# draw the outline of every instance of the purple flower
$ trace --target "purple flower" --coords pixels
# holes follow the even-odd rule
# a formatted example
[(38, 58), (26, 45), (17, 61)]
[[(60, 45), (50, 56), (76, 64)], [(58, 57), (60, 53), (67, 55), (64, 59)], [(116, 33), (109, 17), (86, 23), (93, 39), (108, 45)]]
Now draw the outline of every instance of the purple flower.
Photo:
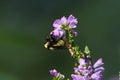
[(78, 35), (78, 32), (77, 32), (73, 30), (72, 31), (75, 37)]
[(90, 77), (86, 76), (79, 75), (73, 74), (71, 76), (73, 80), (92, 80)]
[(81, 75), (72, 74), (71, 76), (73, 79), (74, 80), (83, 80)]
[(62, 73), (57, 72), (57, 70), (53, 69), (54, 70), (50, 70), (50, 74), (55, 78), (60, 80), (64, 79), (64, 75), (60, 74)]
[(63, 24), (67, 24), (68, 22), (66, 17), (64, 15), (61, 19), (61, 23)]
[(80, 64), (78, 66), (74, 68), (74, 74), (71, 75), (72, 79), (75, 80), (102, 80), (102, 73), (104, 69), (103, 65), (102, 58), (98, 59), (94, 65), (92, 65), (90, 59), (86, 58), (80, 58), (78, 63)]
[(104, 64), (102, 60), (102, 58), (99, 58), (93, 66), (95, 68), (102, 66)]
[(65, 31), (57, 29), (55, 29), (49, 34), (52, 35), (57, 38), (59, 39), (60, 38), (65, 34)]
[[(49, 34), (52, 35), (56, 38), (59, 39), (63, 37), (66, 37), (66, 30), (74, 28), (76, 28), (76, 26), (78, 22), (76, 18), (72, 15), (70, 15), (67, 19), (64, 15), (62, 18), (58, 19), (56, 19), (53, 23), (54, 30)], [(76, 31), (72, 30), (71, 29), (72, 33), (70, 34), (72, 34), (76, 37), (78, 33)]]
[(60, 29), (61, 31), (61, 27), (65, 26), (66, 27), (72, 28), (76, 28), (76, 26), (78, 22), (76, 18), (72, 15), (71, 15), (67, 18), (64, 16), (60, 19), (55, 20), (53, 24), (53, 27), (56, 29)]
[(93, 73), (91, 76), (92, 80), (102, 80), (102, 76), (101, 71), (100, 71)]
[(72, 15), (71, 14), (68, 18), (69, 28), (76, 28), (76, 26), (78, 22), (76, 18)]
[(78, 63), (80, 64), (78, 65), (82, 65), (81, 66), (85, 64), (85, 59), (84, 58), (80, 58)]
[(58, 72), (54, 69), (52, 70), (50, 70), (50, 74), (53, 76), (57, 76), (58, 74)]

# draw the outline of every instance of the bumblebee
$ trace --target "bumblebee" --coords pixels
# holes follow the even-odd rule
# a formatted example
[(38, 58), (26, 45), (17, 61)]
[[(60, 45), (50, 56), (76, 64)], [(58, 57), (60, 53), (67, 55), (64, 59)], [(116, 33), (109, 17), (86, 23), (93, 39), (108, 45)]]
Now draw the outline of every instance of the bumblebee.
[(72, 49), (72, 45), (68, 43), (63, 39), (65, 38), (59, 38), (59, 39), (52, 35), (50, 35), (50, 37), (46, 39), (46, 42), (44, 43), (44, 47), (50, 50), (63, 49), (68, 49), (68, 50), (71, 55), (71, 56), (75, 57), (75, 53), (76, 54), (74, 50)]
[(52, 35), (50, 35), (50, 37), (46, 39), (46, 41), (44, 45), (44, 47), (50, 50), (61, 49), (65, 48), (65, 40), (64, 42), (63, 38), (58, 39), (54, 36)]

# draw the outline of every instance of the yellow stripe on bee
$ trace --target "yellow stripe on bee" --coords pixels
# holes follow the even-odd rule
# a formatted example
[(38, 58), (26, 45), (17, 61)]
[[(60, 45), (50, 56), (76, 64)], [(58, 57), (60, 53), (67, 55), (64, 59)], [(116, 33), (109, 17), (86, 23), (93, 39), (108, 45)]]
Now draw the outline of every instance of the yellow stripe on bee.
[(64, 46), (64, 44), (65, 44), (63, 40), (58, 40), (58, 42), (52, 46)]
[(49, 47), (49, 50), (54, 50), (54, 48), (53, 47)]
[(44, 45), (45, 48), (48, 48), (49, 42), (46, 42)]

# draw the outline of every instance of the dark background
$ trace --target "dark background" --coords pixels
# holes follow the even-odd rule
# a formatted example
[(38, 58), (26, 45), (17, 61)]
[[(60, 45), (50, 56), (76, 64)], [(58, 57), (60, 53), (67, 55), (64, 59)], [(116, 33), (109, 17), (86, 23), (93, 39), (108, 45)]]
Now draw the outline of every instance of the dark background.
[(94, 61), (101, 57), (103, 58), (105, 70), (103, 76), (106, 80), (116, 80), (112, 78), (118, 77), (118, 73), (120, 70), (120, 15), (120, 0), (50, 0), (1, 0), (0, 3), (0, 80), (50, 80), (51, 76), (49, 74), (49, 70), (55, 68), (67, 77), (70, 77), (70, 74), (73, 73), (74, 61), (71, 57), (69, 53), (65, 50), (50, 51), (44, 48), (43, 44), (50, 31), (53, 29), (52, 24), (54, 20), (63, 16), (68, 16), (72, 13), (78, 20), (79, 21), (78, 26), (76, 29), (79, 33), (76, 39), (76, 42), (80, 47), (83, 51), (85, 45), (88, 45), (91, 51), (92, 56)]

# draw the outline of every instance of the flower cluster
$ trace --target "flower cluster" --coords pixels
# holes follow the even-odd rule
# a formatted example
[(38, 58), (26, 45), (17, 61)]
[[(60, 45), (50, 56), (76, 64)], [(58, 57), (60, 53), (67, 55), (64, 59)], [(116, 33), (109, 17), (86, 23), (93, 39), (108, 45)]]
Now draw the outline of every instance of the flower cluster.
[[(74, 72), (71, 76), (73, 80), (103, 80), (102, 77), (102, 73), (104, 70), (102, 58), (100, 58), (93, 64), (91, 59), (90, 52), (87, 46), (86, 45), (85, 50), (86, 51), (82, 52), (77, 45), (74, 45), (74, 37), (76, 37), (78, 33), (76, 31), (72, 30), (77, 27), (77, 23), (78, 23), (77, 19), (72, 15), (71, 14), (68, 18), (64, 16), (60, 19), (55, 20), (53, 24), (54, 30), (50, 32), (50, 35), (54, 36), (55, 39), (60, 40), (64, 40), (62, 41), (66, 44), (64, 45), (60, 45), (63, 43), (59, 41), (58, 41), (59, 43), (58, 44), (59, 46), (64, 46), (68, 49), (70, 54), (71, 54), (71, 56), (77, 60), (77, 64), (75, 68), (74, 66)], [(64, 75), (63, 75), (55, 70), (55, 69), (51, 70), (50, 69), (50, 73), (53, 77), (53, 80), (63, 80), (65, 78)], [(51, 41), (53, 45), (54, 42)], [(54, 45), (55, 48), (57, 45)], [(47, 44), (48, 45), (50, 42)], [(70, 80), (69, 78), (68, 80)]]
[(53, 77), (53, 80), (63, 80), (64, 79), (64, 75), (63, 75), (55, 70), (55, 69), (51, 70), (50, 69), (50, 73)]
[[(71, 15), (67, 18), (64, 16), (60, 19), (55, 20), (53, 24), (54, 29), (50, 34), (58, 38), (61, 38), (64, 34), (65, 36), (65, 29), (69, 29), (76, 28), (76, 26), (78, 22), (76, 18), (72, 15)], [(73, 31), (73, 35), (74, 33), (76, 37), (77, 33), (76, 31), (75, 31)]]
[(78, 63), (80, 64), (78, 66), (74, 68), (74, 73), (76, 73), (71, 75), (71, 76), (73, 80), (102, 80), (102, 73), (104, 69), (103, 66), (102, 58), (98, 59), (94, 65), (92, 66), (90, 59), (86, 58), (80, 58)]

